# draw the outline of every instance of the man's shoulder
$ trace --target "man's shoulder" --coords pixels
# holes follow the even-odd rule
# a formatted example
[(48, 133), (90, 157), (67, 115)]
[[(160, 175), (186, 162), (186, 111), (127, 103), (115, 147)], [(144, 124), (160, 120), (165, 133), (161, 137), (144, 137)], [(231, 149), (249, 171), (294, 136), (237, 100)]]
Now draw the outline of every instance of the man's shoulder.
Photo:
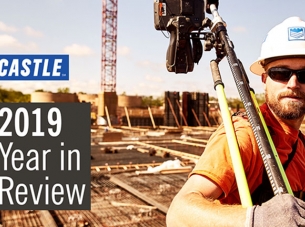
[[(246, 112), (245, 112), (240, 111), (233, 114), (232, 114), (231, 118), (233, 125), (235, 131), (246, 133), (245, 135), (250, 134), (252, 134), (251, 124), (250, 123), (247, 116)], [(225, 126), (223, 122), (218, 128), (214, 134), (215, 135), (219, 135), (217, 134), (224, 135), (225, 133)]]

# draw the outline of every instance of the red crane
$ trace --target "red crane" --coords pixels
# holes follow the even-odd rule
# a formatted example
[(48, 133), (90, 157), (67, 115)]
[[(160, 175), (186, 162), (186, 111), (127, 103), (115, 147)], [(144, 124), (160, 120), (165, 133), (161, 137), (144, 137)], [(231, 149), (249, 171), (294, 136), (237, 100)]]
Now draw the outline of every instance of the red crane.
[(117, 51), (117, 16), (118, 8), (117, 6), (118, 0), (102, 0), (102, 45), (101, 68), (101, 75), (102, 79), (101, 84), (101, 90), (104, 92), (116, 92), (116, 73)]

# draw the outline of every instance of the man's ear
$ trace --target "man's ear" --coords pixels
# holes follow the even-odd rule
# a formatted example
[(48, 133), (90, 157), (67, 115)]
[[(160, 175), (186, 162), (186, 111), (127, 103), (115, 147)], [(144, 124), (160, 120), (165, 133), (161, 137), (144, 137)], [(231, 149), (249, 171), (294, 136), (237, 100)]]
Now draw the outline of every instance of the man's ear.
[(266, 81), (268, 75), (266, 73), (262, 73), (261, 78), (262, 81), (265, 85)]

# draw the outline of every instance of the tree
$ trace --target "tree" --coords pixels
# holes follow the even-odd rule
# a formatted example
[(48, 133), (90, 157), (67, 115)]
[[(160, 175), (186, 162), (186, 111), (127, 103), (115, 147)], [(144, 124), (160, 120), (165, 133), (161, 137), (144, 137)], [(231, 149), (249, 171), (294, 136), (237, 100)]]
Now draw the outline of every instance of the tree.
[(240, 98), (229, 98), (227, 99), (228, 105), (228, 106), (232, 108), (233, 109), (239, 110), (239, 109), (244, 107), (242, 101), (241, 102)]
[[(245, 108), (244, 107), (244, 106), (240, 98), (227, 98), (227, 100), (228, 106), (232, 108), (233, 109)], [(265, 94), (263, 93), (259, 94), (255, 94), (256, 100), (259, 106), (263, 104), (265, 101)], [(218, 99), (214, 97), (209, 97), (209, 101), (218, 101)]]
[(70, 93), (70, 89), (67, 87), (63, 88), (58, 88), (57, 92), (60, 93)]
[(5, 103), (15, 103), (26, 102), (30, 102), (30, 95), (28, 94), (23, 94), (23, 93), (19, 91), (15, 91), (11, 89), (8, 89), (10, 90), (0, 88), (0, 102)]
[(153, 98), (153, 96), (143, 96), (142, 99), (142, 106), (148, 107), (146, 106), (153, 107), (158, 107), (162, 106), (164, 102), (164, 98), (162, 97)]
[(263, 93), (259, 94), (257, 94), (255, 95), (257, 100), (258, 104), (261, 105), (265, 102), (265, 94)]
[(36, 90), (34, 91), (36, 92), (46, 92), (42, 89), (38, 89)]

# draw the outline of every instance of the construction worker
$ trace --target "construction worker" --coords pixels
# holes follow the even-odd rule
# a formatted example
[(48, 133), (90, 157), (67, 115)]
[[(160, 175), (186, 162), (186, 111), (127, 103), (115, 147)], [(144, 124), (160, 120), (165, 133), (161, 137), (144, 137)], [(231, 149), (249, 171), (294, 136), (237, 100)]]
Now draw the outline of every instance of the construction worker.
[(262, 45), (260, 58), (251, 65), (250, 70), (261, 77), (265, 92), (266, 102), (260, 108), (284, 168), (294, 195), (282, 194), (274, 196), (268, 179), (266, 175), (259, 149), (248, 119), (243, 113), (233, 117), (233, 121), (241, 156), (253, 203), (253, 207), (242, 207), (239, 195), (226, 136), (224, 127), (222, 124), (211, 137), (203, 153), (184, 186), (173, 200), (167, 214), (167, 227), (200, 226), (210, 226), (217, 227), (226, 226), (243, 227), (282, 226), (286, 227), (305, 226), (305, 203), (301, 197), (305, 190), (305, 137), (300, 131), (305, 112), (305, 22), (298, 17), (290, 17), (270, 30)]

